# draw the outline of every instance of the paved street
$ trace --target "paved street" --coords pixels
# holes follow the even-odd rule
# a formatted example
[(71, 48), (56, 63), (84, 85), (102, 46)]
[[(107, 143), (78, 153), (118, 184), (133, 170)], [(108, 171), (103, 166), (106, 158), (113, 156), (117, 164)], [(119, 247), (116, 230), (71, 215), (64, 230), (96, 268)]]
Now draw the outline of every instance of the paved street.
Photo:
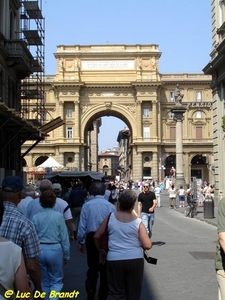
[[(195, 218), (194, 219), (188, 218), (178, 211), (168, 210), (168, 202), (167, 195), (163, 195), (161, 201), (162, 207), (156, 209), (156, 217), (153, 232), (153, 239), (154, 246), (149, 252), (152, 257), (158, 258), (158, 263), (156, 266), (145, 263), (145, 268), (143, 286), (141, 300), (203, 300), (217, 300), (217, 285), (214, 267), (214, 255), (217, 236), (216, 227), (212, 225)], [(86, 299), (84, 284), (86, 272), (86, 257), (81, 257), (77, 250), (77, 243), (71, 248), (71, 260), (65, 268), (65, 281), (64, 290), (69, 291), (78, 290), (80, 293), (77, 299)]]

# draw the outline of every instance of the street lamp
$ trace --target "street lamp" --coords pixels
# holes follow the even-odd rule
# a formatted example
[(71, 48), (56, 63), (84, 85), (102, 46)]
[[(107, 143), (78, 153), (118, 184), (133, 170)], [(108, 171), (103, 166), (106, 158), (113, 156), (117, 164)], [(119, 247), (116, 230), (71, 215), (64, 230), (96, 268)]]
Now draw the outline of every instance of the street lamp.
[(159, 170), (161, 170), (161, 181), (163, 181), (165, 176), (165, 173), (164, 173), (166, 169), (164, 165), (163, 165), (159, 167)]

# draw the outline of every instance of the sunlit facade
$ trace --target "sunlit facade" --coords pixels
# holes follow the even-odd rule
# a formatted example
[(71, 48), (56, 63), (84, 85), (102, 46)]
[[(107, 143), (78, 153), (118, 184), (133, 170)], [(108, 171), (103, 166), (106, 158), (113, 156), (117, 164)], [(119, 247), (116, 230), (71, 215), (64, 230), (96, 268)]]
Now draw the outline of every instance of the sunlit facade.
[[(212, 111), (211, 76), (202, 74), (160, 74), (160, 53), (157, 45), (94, 45), (86, 46), (78, 45), (68, 46), (64, 45), (58, 46), (55, 54), (57, 69), (55, 75), (45, 76), (46, 109), (45, 123), (60, 116), (65, 124), (49, 132), (44, 141), (40, 143), (25, 156), (27, 168), (34, 166), (45, 156), (52, 156), (61, 164), (68, 168), (80, 170), (87, 170), (91, 166), (94, 171), (98, 161), (96, 135), (101, 129), (100, 122), (95, 128), (95, 151), (91, 150), (92, 144), (88, 133), (93, 123), (105, 116), (119, 118), (126, 124), (129, 131), (128, 147), (126, 156), (127, 178), (131, 178), (136, 181), (146, 177), (151, 177), (156, 180), (160, 180), (169, 175), (170, 167), (176, 167), (176, 127), (171, 110), (175, 104), (174, 95), (176, 84), (180, 85), (181, 92), (184, 96), (182, 103), (187, 108), (183, 122), (183, 148), (184, 176), (187, 184), (192, 176), (214, 183), (214, 167), (212, 121)], [(29, 142), (23, 145), (24, 153), (29, 146)], [(120, 158), (125, 154), (119, 153)], [(118, 141), (111, 141), (114, 145)], [(113, 121), (111, 129), (113, 132)]]

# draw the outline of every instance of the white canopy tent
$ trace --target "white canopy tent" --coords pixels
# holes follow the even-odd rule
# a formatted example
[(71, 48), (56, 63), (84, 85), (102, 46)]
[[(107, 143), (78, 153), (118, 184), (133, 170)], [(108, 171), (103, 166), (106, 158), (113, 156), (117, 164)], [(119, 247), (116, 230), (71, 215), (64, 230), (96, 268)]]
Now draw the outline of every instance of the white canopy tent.
[(50, 156), (48, 159), (41, 164), (36, 167), (38, 168), (63, 168), (64, 166), (57, 162), (54, 158)]

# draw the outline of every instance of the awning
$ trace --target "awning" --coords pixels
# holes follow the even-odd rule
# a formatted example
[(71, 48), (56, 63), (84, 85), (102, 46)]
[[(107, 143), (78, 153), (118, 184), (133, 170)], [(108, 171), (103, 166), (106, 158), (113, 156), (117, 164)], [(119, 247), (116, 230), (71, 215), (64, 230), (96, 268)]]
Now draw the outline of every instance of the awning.
[(99, 172), (89, 171), (70, 171), (72, 172), (66, 171), (61, 171), (63, 172), (59, 172), (45, 175), (45, 178), (49, 179), (58, 178), (56, 177), (63, 178), (79, 178), (90, 177), (95, 180), (102, 180), (104, 176), (104, 174)]

